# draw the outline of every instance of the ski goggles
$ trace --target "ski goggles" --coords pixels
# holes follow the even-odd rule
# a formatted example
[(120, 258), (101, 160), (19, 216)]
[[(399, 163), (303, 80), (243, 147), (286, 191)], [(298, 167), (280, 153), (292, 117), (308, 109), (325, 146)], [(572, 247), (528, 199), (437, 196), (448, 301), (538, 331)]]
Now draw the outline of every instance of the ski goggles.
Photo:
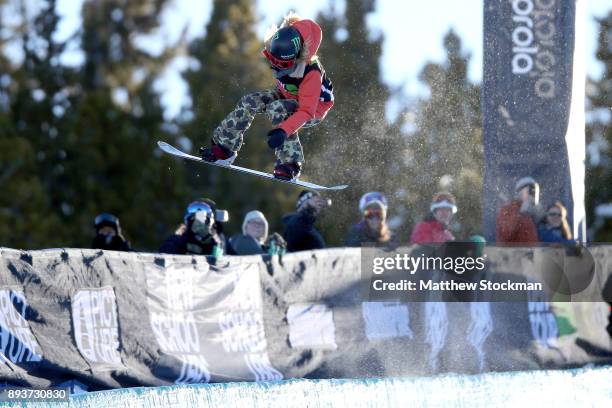
[(383, 219), (383, 210), (378, 208), (369, 208), (364, 211), (364, 218), (367, 219), (372, 219), (374, 218)]
[(557, 211), (551, 211), (547, 213), (548, 216), (555, 217), (560, 217), (561, 215), (561, 213)]
[(371, 203), (375, 201), (379, 201), (385, 208), (388, 207), (388, 203), (386, 198), (383, 193), (377, 192), (372, 192), (365, 194), (361, 199), (359, 205), (360, 211), (364, 211), (367, 206)]
[(433, 212), (437, 209), (444, 208), (451, 210), (452, 214), (458, 213), (457, 212), (457, 206), (453, 203), (447, 200), (445, 200), (441, 201), (435, 202), (430, 205), (430, 211)]
[(94, 225), (97, 229), (101, 224), (111, 225), (116, 227), (118, 224), (118, 218), (115, 216), (111, 214), (107, 213), (103, 213), (96, 216), (96, 217), (94, 221)]
[(262, 55), (269, 61), (271, 65), (279, 69), (286, 69), (290, 68), (295, 64), (296, 60), (297, 59), (287, 60), (282, 60), (277, 58), (273, 55), (266, 49), (262, 50)]
[(190, 218), (196, 213), (201, 211), (205, 212), (208, 218), (213, 217), (213, 212), (211, 207), (206, 203), (198, 201), (189, 204), (187, 208), (184, 217), (184, 221), (186, 225)]

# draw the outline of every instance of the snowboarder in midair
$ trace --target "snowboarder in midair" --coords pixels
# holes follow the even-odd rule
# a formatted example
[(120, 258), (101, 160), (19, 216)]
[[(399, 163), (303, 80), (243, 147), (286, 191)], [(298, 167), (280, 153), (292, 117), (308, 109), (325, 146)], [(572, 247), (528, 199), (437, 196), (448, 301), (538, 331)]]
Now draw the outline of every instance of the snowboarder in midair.
[(298, 135), (298, 129), (311, 127), (320, 123), (334, 104), (333, 87), (316, 54), (322, 39), (322, 31), (318, 24), (311, 20), (301, 18), (293, 13), (289, 13), (279, 28), (273, 26), (268, 32), (265, 39), (265, 47), (262, 52), (274, 74), (277, 84), (277, 88), (250, 93), (242, 97), (235, 108), (214, 130), (211, 147), (199, 148), (204, 161), (232, 164), (243, 142), (243, 134), (250, 126), (256, 114), (266, 113), (274, 128), (268, 132), (267, 144), (275, 151), (276, 163), (273, 174), (277, 178), (288, 180), (296, 180), (300, 174), (305, 159)]

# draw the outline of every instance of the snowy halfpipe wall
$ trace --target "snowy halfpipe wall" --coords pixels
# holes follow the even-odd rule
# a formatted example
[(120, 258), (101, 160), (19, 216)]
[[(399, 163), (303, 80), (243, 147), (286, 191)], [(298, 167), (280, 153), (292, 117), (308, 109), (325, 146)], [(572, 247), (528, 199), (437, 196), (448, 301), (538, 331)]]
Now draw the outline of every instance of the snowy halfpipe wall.
[[(46, 387), (77, 379), (88, 390), (207, 382), (260, 381), (293, 378), (352, 378), (421, 375), (449, 372), (472, 373), (571, 367), (610, 360), (610, 339), (605, 329), (610, 307), (605, 303), (549, 303), (535, 297), (524, 302), (432, 302), (412, 303), (363, 301), (360, 291), (360, 249), (337, 249), (287, 254), (280, 260), (257, 256), (224, 258), (216, 265), (209, 265), (205, 257), (60, 249), (27, 252), (0, 248), (0, 384)], [(530, 261), (529, 249), (505, 249), (490, 259), (518, 272)], [(597, 266), (595, 280), (601, 284), (612, 272), (612, 246), (590, 249)]]

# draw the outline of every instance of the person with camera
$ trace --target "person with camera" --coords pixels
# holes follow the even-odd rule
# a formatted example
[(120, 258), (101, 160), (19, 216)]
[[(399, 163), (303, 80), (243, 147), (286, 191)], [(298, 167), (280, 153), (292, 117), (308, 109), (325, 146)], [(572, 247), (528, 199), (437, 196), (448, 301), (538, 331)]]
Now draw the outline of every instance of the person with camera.
[(194, 255), (209, 255), (218, 256), (225, 253), (225, 238), (222, 232), (221, 222), (227, 222), (228, 217), (226, 211), (222, 210), (217, 210), (215, 202), (209, 199), (201, 199), (193, 202), (188, 205), (182, 223), (174, 234), (166, 239), (159, 250), (160, 253), (175, 254), (183, 255), (187, 254)]
[(539, 184), (531, 177), (522, 177), (515, 185), (515, 190), (516, 198), (512, 201), (500, 209), (497, 216), (496, 223), (496, 239), (497, 243), (517, 244), (533, 244), (539, 241), (536, 227), (539, 210)]
[(283, 222), (285, 225), (283, 236), (287, 243), (287, 251), (292, 252), (317, 249), (324, 249), (326, 245), (322, 235), (316, 228), (314, 224), (323, 211), (331, 205), (331, 200), (323, 197), (318, 192), (305, 190), (300, 193), (297, 201), (296, 208), (297, 212), (288, 215), (283, 218)]
[(449, 192), (444, 191), (435, 193), (432, 199), (429, 209), (430, 211), (424, 219), (415, 225), (410, 237), (410, 244), (426, 244), (450, 242), (456, 239), (449, 229), (453, 216), (457, 213), (458, 209), (454, 195)]

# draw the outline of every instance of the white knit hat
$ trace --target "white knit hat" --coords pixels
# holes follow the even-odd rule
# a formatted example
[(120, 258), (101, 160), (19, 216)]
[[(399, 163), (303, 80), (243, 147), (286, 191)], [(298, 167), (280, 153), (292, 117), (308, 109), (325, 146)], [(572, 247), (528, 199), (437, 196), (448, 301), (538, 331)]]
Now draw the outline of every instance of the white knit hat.
[(433, 195), (432, 201), (430, 205), (430, 211), (433, 212), (437, 209), (442, 208), (446, 208), (451, 210), (452, 214), (457, 213), (457, 209), (456, 202), (454, 195), (449, 192), (439, 192)]
[(268, 223), (263, 213), (259, 211), (255, 210), (247, 213), (245, 216), (242, 226), (242, 231), (244, 235), (247, 235), (246, 230), (246, 226), (248, 222), (256, 220), (261, 222), (265, 225), (264, 236), (260, 238), (260, 244), (264, 242), (267, 238), (268, 234)]

